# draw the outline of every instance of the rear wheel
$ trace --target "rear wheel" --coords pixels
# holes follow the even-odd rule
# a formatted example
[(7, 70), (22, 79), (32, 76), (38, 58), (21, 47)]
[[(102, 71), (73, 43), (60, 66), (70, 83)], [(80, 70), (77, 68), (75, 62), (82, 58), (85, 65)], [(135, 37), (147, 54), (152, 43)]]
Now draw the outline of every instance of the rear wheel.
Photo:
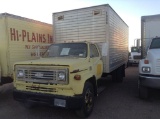
[(115, 83), (115, 81), (118, 82), (123, 82), (123, 76), (125, 76), (125, 75), (124, 71), (125, 73), (124, 69), (125, 71), (124, 66), (122, 66), (120, 67), (114, 71), (112, 73), (112, 79)]
[(117, 72), (117, 70), (116, 70), (112, 72), (112, 81), (115, 82), (116, 82), (118, 77)]
[(123, 71), (122, 67), (120, 67), (117, 72), (118, 77), (117, 75), (118, 79), (117, 77), (117, 82), (123, 82)]
[(80, 110), (76, 110), (76, 114), (80, 117), (86, 117), (90, 116), (90, 115), (92, 112), (94, 105), (94, 94), (93, 85), (91, 84), (92, 83), (86, 82), (83, 90), (83, 101), (82, 106)]

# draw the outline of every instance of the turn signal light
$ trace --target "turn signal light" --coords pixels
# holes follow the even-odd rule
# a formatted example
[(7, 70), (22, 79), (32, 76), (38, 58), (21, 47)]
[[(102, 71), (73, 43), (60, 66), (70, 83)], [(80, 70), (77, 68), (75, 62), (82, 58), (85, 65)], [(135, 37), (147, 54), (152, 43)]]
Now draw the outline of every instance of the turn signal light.
[(81, 75), (75, 75), (74, 78), (76, 80), (81, 80)]
[(149, 60), (144, 60), (144, 64), (149, 64)]

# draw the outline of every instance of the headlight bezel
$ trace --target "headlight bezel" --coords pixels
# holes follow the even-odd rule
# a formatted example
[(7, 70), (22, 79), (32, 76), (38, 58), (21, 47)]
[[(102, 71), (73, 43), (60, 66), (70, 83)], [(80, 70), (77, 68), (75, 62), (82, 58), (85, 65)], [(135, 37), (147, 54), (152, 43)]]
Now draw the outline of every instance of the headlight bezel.
[(18, 69), (16, 75), (17, 78), (20, 79), (24, 78), (25, 74), (24, 70), (22, 69)]
[(66, 72), (64, 71), (60, 71), (56, 74), (59, 75), (57, 77), (57, 81), (66, 81)]
[(147, 66), (143, 67), (142, 68), (142, 72), (145, 73), (150, 73), (151, 72), (151, 68)]

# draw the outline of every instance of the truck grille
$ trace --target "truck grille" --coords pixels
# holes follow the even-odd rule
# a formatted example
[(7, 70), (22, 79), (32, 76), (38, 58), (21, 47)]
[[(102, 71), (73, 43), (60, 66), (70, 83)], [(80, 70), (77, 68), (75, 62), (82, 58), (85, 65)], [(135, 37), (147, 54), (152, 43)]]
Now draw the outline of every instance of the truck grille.
[(141, 56), (136, 55), (132, 57), (135, 59), (141, 59)]
[(48, 71), (34, 70), (25, 70), (25, 78), (28, 79), (39, 79), (52, 80), (56, 80), (56, 71)]
[(158, 59), (156, 63), (156, 72), (159, 73), (160, 73), (160, 59)]
[[(22, 77), (18, 77), (17, 75), (17, 80), (21, 80), (29, 82), (31, 82), (39, 84), (68, 84), (68, 68), (50, 67), (45, 66), (47, 67), (42, 67), (34, 66), (36, 67), (30, 66), (32, 67), (27, 66), (25, 67), (17, 66), (16, 69), (17, 69), (17, 73), (16, 74), (20, 71), (21, 73), (23, 70), (24, 76)], [(62, 81), (59, 77), (59, 74), (62, 74), (62, 72), (65, 76), (63, 80)]]

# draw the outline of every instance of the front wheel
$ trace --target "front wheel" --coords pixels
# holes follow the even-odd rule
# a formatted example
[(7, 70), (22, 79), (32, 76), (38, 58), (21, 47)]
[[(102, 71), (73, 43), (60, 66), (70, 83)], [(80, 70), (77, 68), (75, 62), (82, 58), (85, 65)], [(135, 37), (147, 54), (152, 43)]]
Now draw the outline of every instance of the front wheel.
[(91, 83), (87, 82), (86, 81), (83, 91), (83, 101), (82, 106), (80, 110), (76, 110), (76, 114), (80, 117), (87, 118), (85, 117), (89, 117), (93, 110), (94, 104), (94, 94), (93, 85)]

